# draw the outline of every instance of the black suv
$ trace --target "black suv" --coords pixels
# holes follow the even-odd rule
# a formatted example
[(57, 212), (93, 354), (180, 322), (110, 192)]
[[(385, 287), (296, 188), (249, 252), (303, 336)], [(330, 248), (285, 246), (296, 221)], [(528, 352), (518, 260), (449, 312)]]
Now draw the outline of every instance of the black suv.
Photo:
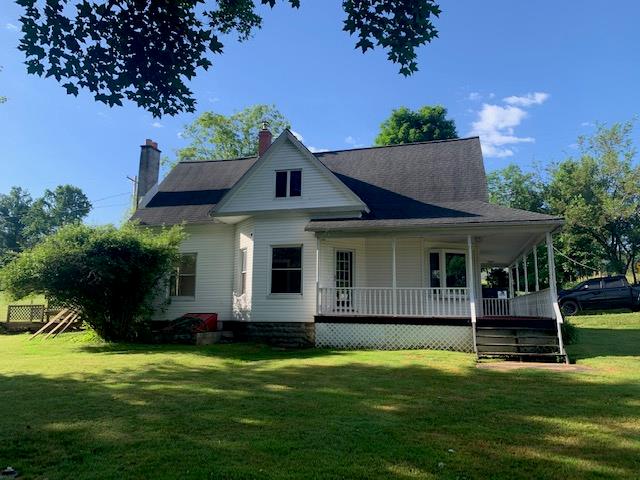
[(573, 315), (582, 310), (599, 310), (629, 308), (635, 311), (640, 310), (640, 286), (631, 286), (623, 275), (616, 276), (596, 278), (585, 281), (579, 284), (573, 289), (561, 291), (558, 296), (559, 304), (562, 310), (565, 315)]

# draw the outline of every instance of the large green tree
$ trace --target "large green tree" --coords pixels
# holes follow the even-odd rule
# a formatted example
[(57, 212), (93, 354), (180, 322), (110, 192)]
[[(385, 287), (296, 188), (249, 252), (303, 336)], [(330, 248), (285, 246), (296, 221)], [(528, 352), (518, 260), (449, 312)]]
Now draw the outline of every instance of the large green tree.
[(543, 179), (535, 172), (524, 172), (521, 167), (515, 164), (511, 164), (504, 168), (492, 172), (487, 175), (490, 202), (512, 208), (521, 209), (536, 212), (546, 212), (548, 209), (545, 203), (545, 185)]
[(211, 112), (205, 112), (199, 116), (190, 124), (185, 127), (182, 136), (189, 142), (188, 146), (177, 151), (178, 160), (216, 160), (236, 158), (256, 155), (258, 146), (258, 135), (262, 122), (266, 121), (272, 133), (277, 136), (285, 129), (290, 127), (288, 120), (274, 105), (258, 105), (248, 107), (234, 114), (227, 116)]
[(561, 236), (565, 241), (575, 243), (579, 241), (590, 248), (598, 247), (596, 251), (591, 250), (591, 257), (601, 254), (601, 269), (614, 273), (626, 273), (638, 257), (640, 249), (639, 237), (640, 221), (640, 166), (635, 160), (636, 150), (632, 141), (633, 122), (614, 123), (610, 128), (600, 123), (593, 135), (579, 138), (580, 158), (569, 158), (552, 167), (550, 183), (548, 189), (548, 200), (551, 210), (566, 217), (566, 225)]
[(380, 131), (375, 140), (375, 144), (380, 146), (456, 138), (457, 134), (455, 123), (452, 119), (447, 119), (447, 109), (437, 104), (436, 106), (424, 106), (416, 111), (411, 110), (406, 107), (401, 107), (392, 111), (391, 116), (381, 124)]
[[(157, 116), (195, 110), (195, 100), (186, 82), (192, 79), (200, 68), (206, 70), (212, 66), (210, 55), (223, 53), (223, 39), (235, 33), (240, 41), (248, 39), (263, 24), (256, 3), (275, 7), (276, 0), (111, 0), (15, 0), (26, 10), (21, 18), (23, 36), (19, 48), (26, 56), (27, 71), (32, 74), (52, 76), (71, 94), (77, 95), (82, 87), (94, 94), (96, 100), (112, 106), (122, 104), (123, 99), (129, 99)], [(364, 52), (376, 48), (385, 49), (389, 60), (398, 64), (403, 75), (409, 75), (417, 70), (416, 49), (437, 37), (438, 33), (432, 22), (441, 12), (436, 0), (343, 0), (342, 5), (347, 17), (343, 21), (343, 30), (357, 37), (356, 47)], [(282, 0), (297, 9), (301, 0)]]
[(92, 206), (84, 193), (77, 187), (69, 185), (62, 185), (53, 190), (46, 190), (42, 196), (34, 201), (30, 194), (25, 190), (19, 187), (12, 187), (8, 194), (0, 194), (0, 261), (33, 245), (45, 236), (54, 232), (64, 225), (79, 222), (87, 216)]

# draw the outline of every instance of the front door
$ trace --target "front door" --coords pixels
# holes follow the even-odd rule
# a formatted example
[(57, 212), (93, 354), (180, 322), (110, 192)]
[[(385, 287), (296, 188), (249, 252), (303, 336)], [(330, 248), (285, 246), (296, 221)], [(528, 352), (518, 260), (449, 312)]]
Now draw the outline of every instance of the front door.
[(344, 250), (336, 250), (335, 277), (336, 291), (338, 308), (343, 309), (347, 309), (351, 307), (353, 280), (354, 276), (353, 275), (354, 256), (352, 251)]

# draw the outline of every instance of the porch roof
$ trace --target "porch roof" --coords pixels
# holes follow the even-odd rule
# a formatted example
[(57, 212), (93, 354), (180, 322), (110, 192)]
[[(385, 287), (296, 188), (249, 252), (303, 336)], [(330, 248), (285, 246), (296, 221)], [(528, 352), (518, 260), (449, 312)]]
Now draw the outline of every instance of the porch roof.
[(381, 230), (390, 229), (407, 229), (425, 227), (487, 226), (512, 225), (548, 225), (555, 228), (565, 223), (562, 217), (543, 214), (500, 206), (477, 200), (454, 202), (422, 203), (414, 202), (410, 205), (390, 205), (386, 208), (378, 211), (378, 218), (368, 216), (361, 218), (321, 220), (312, 220), (306, 225), (306, 230), (316, 232)]

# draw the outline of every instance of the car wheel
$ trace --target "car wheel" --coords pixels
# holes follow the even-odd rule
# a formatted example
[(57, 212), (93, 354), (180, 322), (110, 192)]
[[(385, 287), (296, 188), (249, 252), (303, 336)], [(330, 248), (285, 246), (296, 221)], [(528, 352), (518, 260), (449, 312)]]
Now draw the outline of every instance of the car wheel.
[(562, 313), (568, 316), (576, 315), (579, 311), (579, 305), (574, 301), (567, 301), (562, 304), (561, 309), (562, 309)]

